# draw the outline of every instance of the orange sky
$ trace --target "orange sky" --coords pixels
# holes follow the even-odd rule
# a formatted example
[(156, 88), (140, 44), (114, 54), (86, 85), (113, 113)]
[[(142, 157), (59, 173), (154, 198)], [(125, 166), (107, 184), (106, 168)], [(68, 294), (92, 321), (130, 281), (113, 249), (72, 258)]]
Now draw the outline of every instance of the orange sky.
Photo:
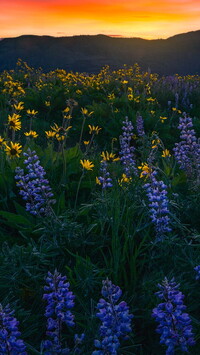
[(0, 13), (0, 37), (14, 37), (25, 34), (47, 35), (58, 36), (67, 36), (85, 34), (96, 34), (119, 35), (125, 37), (140, 37), (149, 39), (156, 38), (166, 38), (178, 33), (182, 33), (200, 29), (200, 0), (161, 0), (159, 1), (131, 0), (58, 0), (1, 0)]

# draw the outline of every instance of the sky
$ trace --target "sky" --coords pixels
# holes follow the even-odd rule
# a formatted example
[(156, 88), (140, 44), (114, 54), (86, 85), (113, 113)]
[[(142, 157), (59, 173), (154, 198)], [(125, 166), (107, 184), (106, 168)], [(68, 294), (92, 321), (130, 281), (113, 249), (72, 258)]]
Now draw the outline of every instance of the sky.
[(176, 34), (183, 33), (191, 31), (200, 30), (200, 0), (156, 0), (152, 1), (138, 0), (0, 0), (0, 38), (15, 37), (22, 35), (48, 35), (57, 37), (64, 36), (105, 34), (104, 35), (127, 37), (139, 37), (149, 39), (167, 38)]

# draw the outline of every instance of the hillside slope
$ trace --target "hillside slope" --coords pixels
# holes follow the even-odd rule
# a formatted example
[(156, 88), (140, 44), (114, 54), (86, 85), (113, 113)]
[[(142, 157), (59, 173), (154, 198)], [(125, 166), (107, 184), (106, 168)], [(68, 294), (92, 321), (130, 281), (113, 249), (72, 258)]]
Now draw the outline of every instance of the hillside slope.
[(58, 68), (75, 71), (92, 72), (97, 73), (104, 65), (108, 65), (113, 69), (121, 68), (123, 64), (132, 65), (136, 62), (145, 70), (149, 69), (162, 75), (171, 75), (178, 73), (182, 75), (191, 74), (200, 74), (200, 30), (174, 36), (164, 40), (146, 40), (138, 38), (114, 38), (102, 35), (88, 36), (61, 37), (39, 36), (30, 35), (13, 38), (6, 38), (0, 41), (0, 71), (7, 69), (14, 69), (19, 58), (36, 68), (41, 67), (46, 71), (52, 70)]

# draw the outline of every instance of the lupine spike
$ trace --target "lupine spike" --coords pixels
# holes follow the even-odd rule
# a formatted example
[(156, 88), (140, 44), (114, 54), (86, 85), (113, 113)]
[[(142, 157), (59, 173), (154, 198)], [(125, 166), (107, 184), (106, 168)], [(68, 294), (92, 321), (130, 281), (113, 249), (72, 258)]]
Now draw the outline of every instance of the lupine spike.
[(55, 270), (54, 274), (48, 273), (46, 280), (47, 284), (44, 288), (45, 292), (43, 296), (47, 303), (45, 314), (47, 318), (47, 330), (46, 334), (49, 339), (43, 342), (43, 346), (45, 350), (44, 355), (63, 353), (64, 350), (67, 354), (68, 348), (62, 349), (61, 336), (62, 329), (63, 323), (71, 327), (75, 326), (74, 320), (74, 316), (71, 312), (71, 310), (74, 306), (74, 299), (75, 297), (71, 291), (69, 291), (70, 282), (66, 282), (66, 276), (63, 276)]
[(101, 185), (102, 185), (102, 189), (105, 189), (113, 186), (111, 176), (110, 178), (110, 174), (107, 168), (108, 167), (108, 163), (107, 162), (103, 160), (101, 163), (100, 172), (101, 172), (101, 176), (98, 177), (98, 179)]
[(19, 323), (15, 317), (13, 316), (14, 312), (15, 311), (11, 311), (9, 306), (7, 305), (3, 310), (3, 308), (0, 303), (0, 354), (5, 355), (27, 355), (26, 348), (25, 344), (24, 344), (23, 340), (20, 339), (21, 334), (18, 329), (18, 325)]
[(156, 295), (163, 301), (157, 307), (152, 310), (152, 316), (159, 324), (156, 330), (160, 335), (160, 343), (167, 346), (166, 355), (174, 355), (177, 348), (183, 352), (188, 352), (188, 347), (194, 345), (195, 343), (191, 324), (191, 320), (189, 316), (185, 311), (186, 307), (183, 303), (184, 296), (178, 289), (179, 285), (175, 283), (174, 278), (170, 281), (166, 278), (165, 278), (161, 285), (158, 285), (160, 291), (156, 292)]
[(20, 189), (19, 193), (26, 202), (26, 211), (27, 211), (34, 215), (47, 215), (51, 214), (51, 206), (56, 200), (52, 199), (53, 195), (52, 191), (49, 185), (49, 181), (45, 177), (46, 173), (41, 165), (38, 157), (35, 152), (28, 149), (27, 153), (23, 153), (26, 158), (24, 162), (29, 173), (25, 174), (24, 170), (19, 167), (16, 168), (16, 172), (15, 179), (18, 180), (17, 185)]
[(138, 137), (143, 137), (145, 134), (144, 128), (144, 124), (143, 117), (138, 113), (136, 117), (136, 126)]
[(132, 176), (132, 173), (137, 174), (137, 170), (135, 164), (134, 154), (135, 148), (132, 146), (130, 144), (133, 134), (133, 126), (131, 121), (128, 121), (128, 118), (126, 117), (122, 127), (123, 132), (121, 137), (120, 138), (120, 143), (121, 149), (120, 154), (121, 158), (120, 159), (122, 163), (124, 168), (124, 172), (128, 178), (129, 177)]
[(133, 315), (129, 313), (129, 308), (126, 302), (122, 301), (118, 302), (122, 294), (122, 292), (119, 286), (115, 286), (109, 279), (103, 281), (103, 285), (101, 293), (104, 298), (101, 298), (97, 306), (98, 310), (96, 316), (101, 320), (102, 324), (100, 327), (99, 332), (101, 340), (94, 340), (95, 347), (99, 349), (91, 353), (94, 355), (99, 355), (110, 354), (114, 355), (117, 354), (117, 351), (120, 346), (120, 339), (126, 339), (128, 338), (127, 334), (131, 332), (131, 322)]
[(145, 190), (146, 188), (148, 199), (149, 199), (150, 215), (151, 219), (155, 226), (156, 232), (156, 240), (159, 241), (163, 239), (166, 233), (170, 232), (171, 231), (171, 227), (169, 226), (170, 220), (169, 215), (168, 217), (169, 211), (169, 207), (168, 209), (169, 202), (167, 196), (167, 187), (164, 183), (163, 181), (157, 181), (155, 175), (156, 177), (157, 172), (153, 171), (150, 175), (150, 182), (144, 185)]
[(187, 175), (191, 176), (194, 172), (195, 169), (199, 175), (200, 171), (200, 145), (197, 140), (195, 131), (194, 131), (193, 127), (192, 118), (188, 117), (184, 112), (184, 116), (179, 118), (179, 122), (178, 129), (181, 131), (180, 136), (181, 140), (180, 142), (175, 144), (174, 151), (175, 157), (180, 166), (181, 169), (185, 170)]

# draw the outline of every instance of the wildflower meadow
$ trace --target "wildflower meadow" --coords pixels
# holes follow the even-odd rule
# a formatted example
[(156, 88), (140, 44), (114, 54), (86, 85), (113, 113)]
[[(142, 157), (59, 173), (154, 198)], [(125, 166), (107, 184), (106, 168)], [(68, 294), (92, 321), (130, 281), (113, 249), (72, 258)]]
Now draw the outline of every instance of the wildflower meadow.
[(105, 65), (98, 74), (74, 73), (59, 69), (46, 73), (41, 68), (35, 69), (19, 59), (14, 70), (0, 72), (0, 354), (18, 355), (33, 354), (43, 355), (66, 354), (102, 355), (117, 354), (125, 355), (200, 354), (200, 137), (200, 77), (196, 75), (181, 76), (177, 74), (165, 77), (149, 72), (143, 72), (137, 64), (114, 71)]

